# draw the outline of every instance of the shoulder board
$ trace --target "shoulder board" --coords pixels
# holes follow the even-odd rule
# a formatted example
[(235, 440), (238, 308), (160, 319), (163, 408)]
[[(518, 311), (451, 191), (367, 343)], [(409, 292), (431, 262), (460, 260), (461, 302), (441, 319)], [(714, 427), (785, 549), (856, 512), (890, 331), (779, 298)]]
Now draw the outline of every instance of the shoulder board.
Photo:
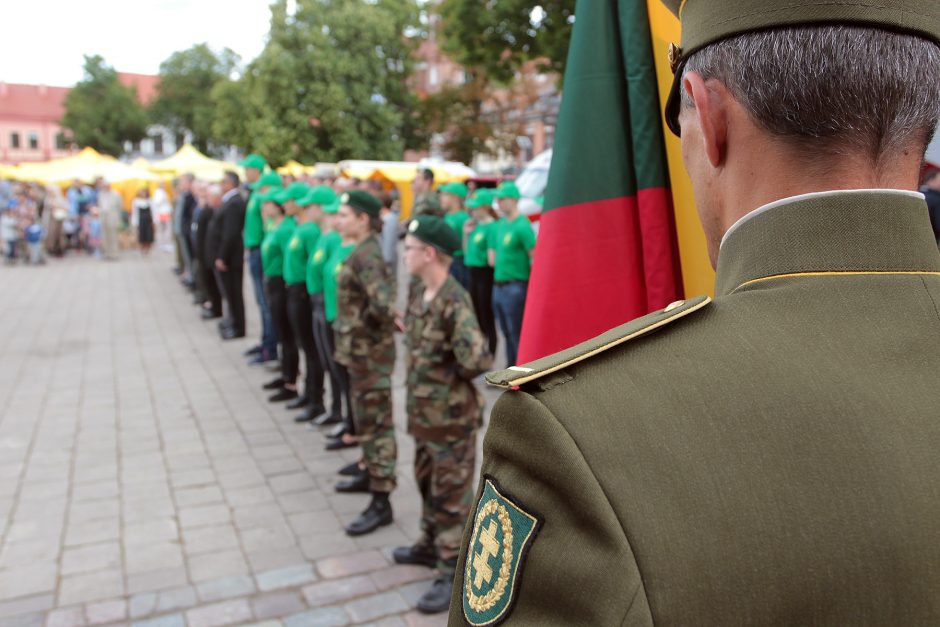
[(712, 300), (706, 296), (701, 296), (688, 300), (675, 302), (664, 308), (610, 330), (588, 341), (524, 365), (511, 367), (507, 369), (487, 374), (485, 378), (490, 385), (502, 388), (511, 389), (536, 380), (597, 355), (631, 340), (644, 336), (707, 306)]

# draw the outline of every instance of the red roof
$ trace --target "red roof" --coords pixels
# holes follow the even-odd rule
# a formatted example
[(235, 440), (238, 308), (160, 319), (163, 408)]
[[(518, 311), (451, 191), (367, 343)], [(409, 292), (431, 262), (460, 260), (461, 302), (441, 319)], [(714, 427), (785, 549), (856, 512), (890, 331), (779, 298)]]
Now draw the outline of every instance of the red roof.
[(64, 100), (70, 89), (63, 87), (51, 87), (40, 85), (13, 84), (0, 82), (0, 119), (17, 120), (23, 119), (33, 121), (58, 123), (64, 113)]
[(132, 73), (118, 72), (118, 77), (121, 83), (126, 86), (135, 87), (140, 101), (144, 106), (149, 106), (157, 95), (157, 86), (159, 82), (159, 76)]

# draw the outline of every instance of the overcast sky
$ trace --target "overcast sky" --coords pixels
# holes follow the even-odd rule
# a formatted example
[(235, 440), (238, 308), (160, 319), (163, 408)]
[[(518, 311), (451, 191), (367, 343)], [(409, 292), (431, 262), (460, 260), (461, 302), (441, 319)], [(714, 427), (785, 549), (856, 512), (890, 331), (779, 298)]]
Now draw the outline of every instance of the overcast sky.
[(262, 51), (269, 24), (269, 0), (60, 0), (3, 0), (0, 35), (0, 82), (71, 86), (82, 78), (83, 54), (99, 54), (118, 71), (157, 75), (160, 63), (175, 51), (205, 42), (215, 49), (232, 48), (246, 63)]

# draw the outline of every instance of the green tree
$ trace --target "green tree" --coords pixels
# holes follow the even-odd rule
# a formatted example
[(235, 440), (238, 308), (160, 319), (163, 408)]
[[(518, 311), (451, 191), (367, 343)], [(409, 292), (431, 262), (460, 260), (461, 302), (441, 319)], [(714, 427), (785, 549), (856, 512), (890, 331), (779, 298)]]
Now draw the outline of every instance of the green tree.
[(192, 134), (193, 144), (204, 152), (210, 151), (210, 145), (215, 138), (213, 134), (213, 122), (217, 115), (212, 98), (212, 92), (216, 85), (229, 79), (238, 68), (240, 61), (239, 56), (227, 47), (217, 54), (204, 42), (186, 50), (175, 52), (160, 65), (158, 95), (151, 107), (151, 114), (154, 121), (165, 126), (178, 135), (188, 132)]
[(521, 66), (527, 62), (537, 60), (541, 65), (540, 69), (563, 76), (574, 18), (576, 0), (450, 0), (443, 0), (439, 10), (443, 21), (443, 49), (459, 63), (472, 70), (483, 71), (491, 80), (501, 83), (510, 83)]
[(128, 141), (139, 141), (146, 136), (148, 121), (146, 111), (140, 103), (135, 89), (121, 84), (115, 70), (106, 64), (103, 58), (97, 55), (90, 56), (86, 55), (84, 65), (84, 77), (67, 95), (64, 103), (65, 111), (61, 125), (70, 132), (73, 141), (80, 146), (92, 147), (100, 152), (117, 156), (123, 152), (123, 142)]
[(221, 100), (238, 98), (239, 121), (225, 120), (218, 114), (213, 128), (221, 138), (249, 150), (262, 153), (274, 164), (293, 159), (304, 161), (334, 161), (349, 158), (399, 159), (406, 144), (413, 142), (416, 103), (406, 84), (413, 70), (412, 49), (420, 32), (416, 0), (297, 0), (295, 14), (288, 14), (286, 0), (276, 0), (271, 6), (272, 14), (269, 40), (262, 53), (247, 68), (237, 85), (222, 85), (213, 92), (217, 113), (236, 105)]

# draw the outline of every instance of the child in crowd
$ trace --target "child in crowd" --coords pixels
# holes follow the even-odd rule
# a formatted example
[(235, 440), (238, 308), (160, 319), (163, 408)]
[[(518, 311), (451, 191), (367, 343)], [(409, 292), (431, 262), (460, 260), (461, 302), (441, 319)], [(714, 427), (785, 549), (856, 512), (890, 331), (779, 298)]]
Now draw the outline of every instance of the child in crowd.
[(101, 257), (102, 233), (102, 227), (98, 209), (94, 206), (90, 211), (86, 220), (85, 224), (87, 231), (85, 237), (87, 244), (89, 254), (97, 257)]
[(16, 252), (18, 241), (19, 228), (18, 219), (12, 207), (7, 207), (2, 209), (2, 214), (0, 214), (0, 239), (2, 239), (5, 259), (5, 263), (9, 265), (15, 264), (16, 260)]
[(24, 229), (25, 240), (29, 253), (29, 263), (36, 265), (40, 265), (45, 263), (42, 254), (42, 249), (43, 231), (42, 226), (34, 220)]

